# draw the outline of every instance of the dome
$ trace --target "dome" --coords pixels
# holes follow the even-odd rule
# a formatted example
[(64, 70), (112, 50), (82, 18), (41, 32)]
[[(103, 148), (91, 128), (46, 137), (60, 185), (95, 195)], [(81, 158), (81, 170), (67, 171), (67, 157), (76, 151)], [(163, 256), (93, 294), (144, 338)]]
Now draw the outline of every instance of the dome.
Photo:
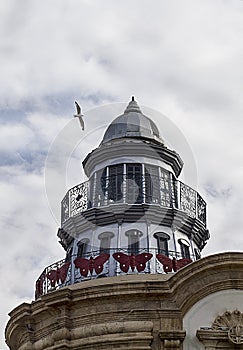
[(133, 96), (132, 98), (123, 114), (114, 119), (107, 129), (104, 135), (103, 139), (101, 143), (105, 143), (112, 140), (125, 137), (150, 139), (157, 143), (164, 144), (159, 134), (159, 130), (153, 121), (142, 113), (140, 108), (134, 98)]

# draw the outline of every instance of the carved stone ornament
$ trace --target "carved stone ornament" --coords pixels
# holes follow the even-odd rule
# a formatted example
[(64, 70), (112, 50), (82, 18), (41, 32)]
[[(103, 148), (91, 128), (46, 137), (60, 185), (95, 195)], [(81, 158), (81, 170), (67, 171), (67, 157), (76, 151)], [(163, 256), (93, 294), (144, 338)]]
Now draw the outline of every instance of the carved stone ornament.
[(243, 313), (237, 310), (235, 310), (232, 312), (227, 311), (222, 315), (217, 317), (213, 323), (212, 325), (212, 329), (217, 330), (229, 331), (228, 332), (228, 337), (230, 342), (238, 345), (243, 344)]

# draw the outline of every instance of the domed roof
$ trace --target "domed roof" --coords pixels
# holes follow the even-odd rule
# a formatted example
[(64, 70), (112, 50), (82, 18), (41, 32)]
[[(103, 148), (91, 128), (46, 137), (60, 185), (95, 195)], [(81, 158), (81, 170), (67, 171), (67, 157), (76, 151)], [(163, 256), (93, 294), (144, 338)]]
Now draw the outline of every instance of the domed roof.
[(153, 121), (142, 113), (137, 103), (133, 96), (132, 98), (123, 114), (114, 119), (107, 129), (104, 135), (103, 139), (101, 143), (105, 143), (112, 140), (125, 137), (150, 139), (157, 143), (164, 144), (159, 134), (159, 130)]

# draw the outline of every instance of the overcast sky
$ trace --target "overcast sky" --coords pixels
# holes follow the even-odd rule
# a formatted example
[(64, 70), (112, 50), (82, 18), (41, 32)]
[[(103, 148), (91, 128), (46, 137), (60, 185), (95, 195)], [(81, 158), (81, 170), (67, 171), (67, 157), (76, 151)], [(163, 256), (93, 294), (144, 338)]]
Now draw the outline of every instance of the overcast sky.
[[(88, 151), (97, 146), (108, 123), (123, 111), (125, 105), (134, 94), (140, 105), (154, 109), (166, 116), (176, 132), (181, 131), (197, 163), (191, 162), (187, 151), (178, 149), (178, 139), (165, 134), (167, 129), (162, 118), (154, 116), (162, 136), (183, 158), (188, 174), (196, 164), (198, 190), (208, 203), (208, 225), (212, 237), (205, 249), (203, 255), (224, 251), (243, 251), (243, 227), (243, 159), (242, 155), (243, 101), (243, 0), (135, 0), (131, 1), (93, 0), (0, 0), (0, 121), (0, 170), (1, 216), (0, 273), (1, 278), (0, 299), (0, 350), (6, 349), (3, 332), (8, 318), (7, 313), (22, 302), (30, 302), (33, 298), (35, 281), (46, 266), (64, 257), (64, 252), (58, 242), (56, 235), (59, 224), (59, 212), (60, 202), (67, 188), (85, 180), (79, 163)], [(83, 135), (74, 114), (74, 99), (80, 102), (86, 115), (86, 130)], [(52, 162), (45, 163), (48, 153), (51, 160), (65, 172), (58, 185), (50, 174)], [(111, 105), (115, 113), (98, 113), (96, 107)]]

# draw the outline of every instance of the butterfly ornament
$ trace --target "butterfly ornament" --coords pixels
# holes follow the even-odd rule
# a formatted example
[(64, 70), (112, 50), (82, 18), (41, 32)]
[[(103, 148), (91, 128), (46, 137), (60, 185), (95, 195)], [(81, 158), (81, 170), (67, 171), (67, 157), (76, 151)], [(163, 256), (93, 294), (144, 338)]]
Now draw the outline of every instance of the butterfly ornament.
[(60, 279), (62, 284), (63, 283), (64, 283), (67, 276), (67, 274), (70, 264), (70, 262), (68, 262), (59, 268), (55, 270), (50, 270), (46, 275), (46, 276), (50, 281), (52, 287), (55, 287), (55, 284), (59, 282)]
[(104, 253), (94, 258), (92, 256), (88, 259), (84, 258), (77, 258), (74, 260), (74, 264), (76, 268), (79, 268), (81, 276), (86, 277), (87, 277), (88, 273), (90, 272), (91, 276), (92, 275), (94, 270), (97, 275), (100, 274), (103, 270), (104, 266), (103, 266), (106, 261), (108, 261), (108, 260), (110, 256), (109, 254)]
[(172, 270), (175, 272), (179, 270), (180, 268), (184, 267), (190, 263), (192, 262), (192, 260), (188, 258), (183, 258), (178, 260), (174, 257), (171, 259), (165, 255), (161, 254), (156, 254), (156, 257), (158, 260), (163, 266), (164, 271), (165, 273), (172, 272)]
[(136, 255), (133, 254), (129, 255), (119, 252), (113, 254), (114, 259), (120, 263), (120, 267), (121, 271), (126, 272), (124, 273), (128, 272), (130, 266), (132, 271), (136, 270), (134, 269), (136, 268), (138, 272), (140, 272), (144, 270), (147, 262), (152, 258), (152, 254), (150, 253), (143, 253)]

